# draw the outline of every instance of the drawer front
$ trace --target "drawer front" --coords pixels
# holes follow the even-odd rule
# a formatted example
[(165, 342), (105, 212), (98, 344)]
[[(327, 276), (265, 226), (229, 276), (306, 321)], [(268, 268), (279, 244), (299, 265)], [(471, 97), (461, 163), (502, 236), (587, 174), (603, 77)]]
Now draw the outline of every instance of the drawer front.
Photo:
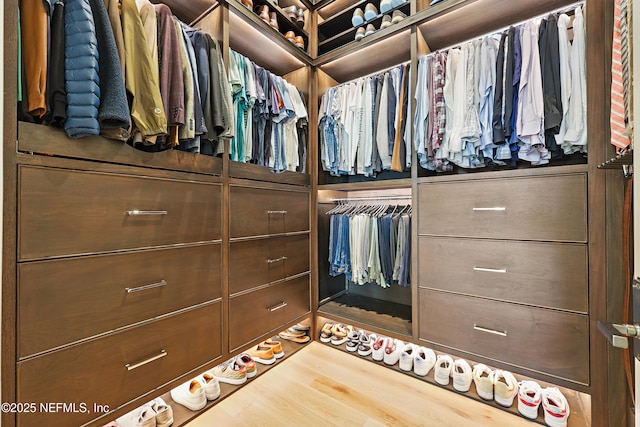
[[(80, 404), (85, 403), (91, 411), (94, 403), (115, 408), (167, 383), (188, 371), (193, 370), (221, 356), (221, 303), (216, 303), (124, 331), (106, 337), (18, 363), (17, 368), (17, 401), (42, 403), (55, 402)], [(22, 414), (18, 416), (18, 426), (28, 427), (37, 425), (64, 426), (80, 425), (98, 416), (100, 414), (78, 412), (72, 413), (62, 411), (58, 413), (48, 413), (40, 411), (34, 414)]]
[(585, 385), (589, 385), (589, 337), (588, 316), (494, 301), (477, 298), (420, 289), (419, 339), (488, 358), (522, 368), (546, 374)]
[(221, 244), (216, 244), (86, 257), (23, 263), (18, 266), (19, 282), (18, 305), (18, 337), (19, 357), (24, 357), (165, 314), (216, 299), (221, 297)]
[(309, 271), (309, 234), (244, 241), (230, 242), (229, 269), (229, 289), (231, 294), (250, 289), (257, 286), (280, 280)]
[(231, 298), (229, 304), (229, 340), (230, 352), (263, 335), (280, 327), (290, 320), (310, 312), (309, 287), (309, 276), (305, 275), (301, 277), (269, 286)]
[(437, 289), (513, 302), (580, 312), (586, 314), (588, 310), (588, 285), (587, 268), (588, 258), (587, 245), (580, 244), (481, 240), (460, 238), (426, 237), (422, 235), (419, 239), (419, 286), (427, 288)]
[(583, 242), (587, 242), (587, 222), (586, 175), (582, 174), (572, 175), (448, 182), (419, 185), (419, 234), (525, 240), (537, 240)]
[(152, 178), (147, 178), (34, 167), (21, 167), (19, 174), (19, 260), (29, 260), (74, 255), (97, 253), (163, 245), (219, 240), (221, 236), (221, 185)]
[(306, 231), (310, 230), (309, 209), (309, 193), (305, 192), (248, 187), (232, 185), (230, 189), (230, 238), (268, 235), (291, 232)]

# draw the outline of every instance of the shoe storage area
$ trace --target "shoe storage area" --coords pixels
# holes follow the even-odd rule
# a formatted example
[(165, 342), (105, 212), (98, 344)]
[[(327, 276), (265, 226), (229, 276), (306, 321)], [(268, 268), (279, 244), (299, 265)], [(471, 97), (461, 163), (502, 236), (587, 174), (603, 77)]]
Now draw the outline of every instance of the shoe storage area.
[[(37, 425), (102, 426), (184, 425), (314, 340), (362, 358), (543, 425), (555, 410), (557, 426), (622, 426), (628, 419), (621, 355), (610, 347), (595, 323), (621, 317), (622, 295), (612, 284), (624, 280), (620, 252), (623, 173), (599, 167), (616, 154), (608, 139), (608, 90), (612, 1), (530, 0), (253, 0), (69, 0), (66, 8), (79, 7), (95, 17), (94, 27), (112, 30), (113, 53), (132, 51), (131, 36), (155, 27), (150, 22), (162, 9), (184, 47), (184, 107), (167, 108), (163, 80), (145, 97), (158, 77), (142, 64), (171, 68), (168, 56), (139, 51), (116, 70), (132, 122), (105, 131), (97, 112), (95, 132), (67, 125), (74, 120), (38, 114), (29, 95), (29, 72), (39, 64), (30, 54), (48, 46), (26, 32), (49, 22), (49, 34), (59, 34), (61, 21), (42, 15), (41, 4), (4, 0), (5, 34), (24, 34), (25, 40), (4, 36), (4, 217), (2, 311), (2, 396), (4, 402), (61, 402), (97, 405), (89, 410), (2, 414), (2, 425), (26, 427)], [(546, 150), (542, 125), (542, 147), (516, 139), (517, 112), (504, 112), (518, 103), (518, 81), (500, 88), (502, 102), (473, 88), (485, 59), (492, 74), (517, 73), (507, 59), (510, 50), (527, 48), (523, 33), (551, 16), (567, 15), (567, 46), (583, 47), (584, 80), (573, 86), (586, 107), (576, 113), (580, 134), (574, 142)], [(452, 131), (444, 129), (444, 120), (455, 120), (468, 148), (442, 155)], [(480, 128), (471, 130), (464, 111), (450, 109), (454, 94), (474, 108)], [(513, 127), (513, 138), (482, 140), (497, 120)], [(158, 121), (160, 129), (144, 131), (140, 117)], [(463, 63), (452, 80), (445, 85), (444, 73)], [(500, 44), (504, 62), (495, 67)], [(438, 77), (441, 93), (430, 92)], [(56, 102), (43, 96), (44, 109)], [(485, 118), (488, 103), (496, 115)]]

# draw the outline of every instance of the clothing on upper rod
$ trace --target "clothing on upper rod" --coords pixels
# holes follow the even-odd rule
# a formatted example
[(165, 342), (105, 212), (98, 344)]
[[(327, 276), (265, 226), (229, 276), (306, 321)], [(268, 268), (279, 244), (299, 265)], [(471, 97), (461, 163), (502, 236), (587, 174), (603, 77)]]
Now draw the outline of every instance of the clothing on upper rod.
[[(63, 127), (69, 137), (77, 138), (90, 135), (98, 135), (127, 142), (144, 151), (158, 151), (171, 148), (212, 155), (222, 153), (222, 144), (218, 144), (220, 138), (234, 136), (231, 93), (219, 43), (207, 34), (188, 27), (174, 16), (166, 5), (152, 3), (147, 0), (68, 0), (54, 3), (53, 10), (47, 10), (44, 2), (33, 2), (19, 11), (20, 21), (18, 64), (21, 79), (18, 114), (20, 120)], [(65, 25), (79, 17), (73, 10), (81, 10), (83, 14), (77, 26)], [(55, 61), (59, 55), (50, 54), (64, 52), (63, 61)], [(52, 76), (41, 83), (38, 76)]]
[(531, 20), (502, 32), (471, 41), (454, 48), (434, 52), (419, 59), (414, 122), (414, 145), (421, 167), (435, 171), (448, 171), (455, 165), (465, 168), (475, 168), (508, 164), (514, 167), (518, 161), (526, 161), (533, 165), (545, 165), (552, 159), (561, 159), (570, 154), (587, 152), (586, 125), (586, 56), (584, 22), (581, 6), (575, 9), (573, 44), (569, 42), (567, 25), (569, 21), (568, 15), (551, 15), (539, 22)]

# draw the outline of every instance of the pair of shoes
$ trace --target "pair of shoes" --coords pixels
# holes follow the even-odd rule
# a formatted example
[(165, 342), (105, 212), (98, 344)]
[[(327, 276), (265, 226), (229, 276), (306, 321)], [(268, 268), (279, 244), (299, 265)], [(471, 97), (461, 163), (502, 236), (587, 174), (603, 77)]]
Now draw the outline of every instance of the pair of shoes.
[(453, 386), (455, 390), (462, 392), (467, 392), (470, 388), (472, 380), (472, 371), (471, 367), (465, 359), (456, 359), (455, 361), (448, 355), (438, 355), (436, 359), (434, 370), (434, 378), (437, 383), (444, 386), (448, 386), (451, 378), (453, 378)]
[(416, 375), (421, 376), (426, 376), (434, 366), (436, 361), (436, 356), (433, 350), (420, 346), (415, 346), (414, 354), (413, 359), (413, 370)]
[(295, 34), (293, 31), (287, 31), (285, 34), (285, 38), (294, 44), (298, 47), (304, 49), (304, 45), (305, 43), (303, 37)]
[(357, 28), (355, 36), (355, 40), (358, 41), (365, 37), (370, 35), (374, 33), (376, 30), (373, 24), (369, 24), (365, 27), (361, 27)]
[(348, 336), (354, 328), (352, 326), (338, 323), (332, 327), (331, 332), (332, 333), (330, 341), (333, 345), (340, 345), (344, 343), (348, 340)]
[(373, 350), (373, 344), (377, 337), (376, 333), (368, 334), (364, 332), (360, 334), (357, 349), (359, 355), (365, 357), (371, 355)]
[(270, 8), (266, 5), (260, 5), (256, 8), (255, 12), (260, 18), (268, 24), (269, 24), (270, 18)]
[[(215, 376), (216, 367), (191, 380), (186, 382), (171, 390), (170, 394), (172, 399), (177, 403), (193, 411), (197, 411), (203, 409), (206, 405), (208, 400), (216, 400), (220, 395), (219, 377)], [(174, 422), (171, 416), (171, 422), (164, 425), (169, 426)]]
[(358, 27), (362, 25), (366, 22), (375, 19), (378, 15), (378, 11), (376, 7), (371, 2), (365, 5), (364, 11), (360, 8), (356, 8), (353, 13), (351, 22), (352, 22), (353, 27)]
[(399, 22), (406, 18), (407, 16), (403, 12), (399, 10), (395, 10), (392, 15), (391, 22), (392, 23), (394, 24)]
[(381, 0), (380, 5), (380, 11), (381, 13), (385, 13), (404, 4), (408, 0)]
[(500, 405), (506, 407), (511, 407), (514, 399), (518, 392), (518, 383), (513, 374), (508, 371), (500, 370), (495, 370), (492, 374), (492, 379), (494, 394), (494, 400)]
[(438, 355), (434, 367), (434, 378), (435, 382), (441, 385), (446, 386), (448, 385), (450, 380), (453, 362), (453, 359), (448, 355)]
[[(172, 407), (165, 402), (160, 396), (152, 401), (124, 415), (116, 420), (115, 425), (122, 427), (168, 427), (172, 425), (174, 420)], [(106, 426), (112, 425), (111, 423)]]
[(382, 19), (382, 21), (380, 27), (381, 30), (388, 27), (392, 25), (392, 18), (390, 15), (386, 14), (385, 14)]
[(291, 21), (296, 22), (304, 28), (305, 22), (305, 14), (306, 8), (301, 6), (302, 7), (297, 7), (294, 5), (283, 8), (283, 10), (287, 15)]
[(347, 338), (347, 342), (346, 349), (349, 352), (353, 352), (357, 351), (360, 342), (360, 338), (361, 334), (367, 335), (366, 334), (363, 330), (357, 331), (358, 330), (353, 330), (348, 334)]
[[(262, 364), (269, 365), (276, 363), (276, 357), (274, 353), (273, 346), (267, 345), (266, 346), (264, 342), (245, 351), (246, 355), (247, 354), (255, 361)], [(281, 352), (281, 346), (280, 349)]]
[[(233, 358), (216, 366), (205, 373), (213, 376), (217, 381), (234, 385), (239, 385), (244, 384), (247, 380), (247, 375), (246, 362), (242, 361), (242, 357), (239, 362), (238, 358)], [(254, 360), (256, 358), (248, 354)]]
[(311, 338), (308, 335), (310, 328), (310, 326), (299, 323), (278, 334), (280, 338), (295, 342), (300, 344), (309, 342)]

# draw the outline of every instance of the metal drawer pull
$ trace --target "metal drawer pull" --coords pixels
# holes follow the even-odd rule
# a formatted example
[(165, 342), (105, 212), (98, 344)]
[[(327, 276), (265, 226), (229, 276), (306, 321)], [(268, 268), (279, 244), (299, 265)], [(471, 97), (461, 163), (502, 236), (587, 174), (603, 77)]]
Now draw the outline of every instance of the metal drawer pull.
[(499, 273), (507, 273), (507, 270), (505, 269), (496, 269), (477, 267), (473, 267), (473, 270), (476, 271), (488, 272)]
[(476, 324), (474, 324), (473, 329), (482, 332), (488, 333), (505, 337), (507, 336), (507, 331), (500, 331), (492, 329), (481, 327)]
[(283, 308), (287, 306), (288, 304), (288, 303), (284, 301), (279, 304), (275, 306), (271, 307), (267, 309), (268, 311), (273, 312)]
[(155, 283), (138, 287), (132, 288), (125, 288), (125, 290), (128, 294), (151, 289), (159, 287), (166, 286), (167, 284), (168, 283), (164, 280), (160, 280), (162, 281)]
[(493, 207), (491, 208), (474, 208), (471, 210), (476, 211), (505, 211), (508, 209), (505, 207)]
[(276, 263), (278, 262), (287, 260), (287, 258), (286, 256), (282, 256), (282, 257), (275, 259), (268, 259), (267, 262), (269, 264)]
[(128, 371), (134, 370), (135, 369), (152, 362), (166, 356), (168, 354), (165, 349), (161, 350), (160, 354), (154, 356), (150, 358), (134, 364), (126, 364), (125, 366)]
[(277, 214), (286, 214), (289, 212), (285, 210), (280, 210), (272, 211), (270, 210), (266, 212), (268, 215)]
[(127, 211), (127, 215), (132, 216), (154, 215), (167, 215), (168, 211), (164, 210), (158, 211), (149, 211), (133, 210), (129, 210), (131, 211)]

